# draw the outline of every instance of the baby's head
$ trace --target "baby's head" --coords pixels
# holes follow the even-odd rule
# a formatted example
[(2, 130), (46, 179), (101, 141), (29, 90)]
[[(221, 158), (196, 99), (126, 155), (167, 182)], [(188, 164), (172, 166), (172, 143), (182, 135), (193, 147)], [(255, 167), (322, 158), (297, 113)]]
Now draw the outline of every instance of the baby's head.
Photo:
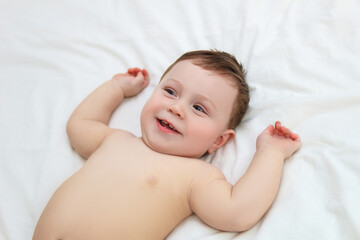
[(206, 152), (212, 153), (222, 146), (235, 135), (235, 127), (239, 124), (247, 109), (249, 101), (249, 92), (243, 68), (231, 54), (213, 50), (188, 52), (184, 54), (169, 67), (162, 76), (159, 84), (145, 105), (141, 114), (141, 122), (142, 138), (147, 145), (154, 150), (162, 153), (180, 156), (200, 158)]

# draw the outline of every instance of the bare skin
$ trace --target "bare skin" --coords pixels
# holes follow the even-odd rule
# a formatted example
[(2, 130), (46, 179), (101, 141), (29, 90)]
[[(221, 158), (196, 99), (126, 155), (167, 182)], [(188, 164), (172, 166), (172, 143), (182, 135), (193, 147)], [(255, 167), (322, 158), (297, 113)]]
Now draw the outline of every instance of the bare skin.
[[(150, 136), (138, 138), (123, 130), (109, 128), (107, 124), (113, 111), (124, 98), (138, 94), (149, 82), (147, 70), (129, 69), (128, 73), (115, 75), (113, 79), (105, 83), (88, 96), (78, 107), (70, 118), (67, 126), (67, 130), (71, 144), (78, 153), (88, 160), (81, 169), (60, 186), (49, 202), (40, 218), (32, 240), (67, 239), (164, 239), (180, 222), (193, 213), (197, 214), (204, 222), (217, 229), (228, 231), (244, 231), (256, 224), (273, 202), (279, 187), (284, 160), (293, 154), (301, 145), (299, 136), (283, 126), (279, 122), (266, 128), (257, 138), (257, 150), (249, 168), (234, 186), (227, 182), (224, 176), (217, 168), (195, 157), (185, 157), (154, 150), (151, 146), (157, 147)], [(189, 137), (178, 121), (182, 121), (195, 111), (198, 116), (212, 118), (199, 121), (216, 122), (216, 126), (220, 126), (218, 130), (211, 133), (213, 137), (208, 145), (201, 145), (207, 152), (212, 152), (224, 145), (234, 134), (231, 130), (220, 127), (223, 120), (225, 126), (228, 119), (216, 114), (215, 110), (210, 110), (209, 116), (204, 116), (197, 112), (202, 105), (198, 103), (186, 113), (186, 100), (182, 100), (167, 108), (167, 117), (174, 117), (173, 121), (182, 133), (176, 132), (167, 126), (163, 126), (156, 120), (159, 137), (165, 135), (168, 141)], [(188, 83), (182, 80), (183, 75), (176, 75), (176, 69), (168, 76), (175, 77), (183, 84), (180, 96), (184, 98), (192, 95), (185, 91)], [(188, 71), (192, 74), (198, 69), (189, 63), (183, 63), (178, 70)], [(209, 73), (204, 70), (196, 78), (209, 77)], [(173, 97), (172, 92), (166, 87), (164, 97)], [(189, 145), (188, 152), (197, 155), (197, 148), (192, 149)], [(225, 86), (223, 91), (232, 91)], [(177, 88), (171, 88), (177, 94)], [(175, 98), (169, 98), (173, 103)]]
[(34, 239), (140, 239), (164, 239), (173, 228), (178, 225), (181, 221), (192, 213), (189, 203), (189, 190), (192, 181), (197, 174), (205, 169), (209, 168), (209, 172), (217, 170), (199, 160), (192, 160), (185, 158), (163, 155), (151, 150), (139, 139), (129, 134), (112, 133), (103, 143), (99, 149), (88, 160), (82, 169), (66, 181), (56, 192), (52, 198), (38, 224), (39, 234)]

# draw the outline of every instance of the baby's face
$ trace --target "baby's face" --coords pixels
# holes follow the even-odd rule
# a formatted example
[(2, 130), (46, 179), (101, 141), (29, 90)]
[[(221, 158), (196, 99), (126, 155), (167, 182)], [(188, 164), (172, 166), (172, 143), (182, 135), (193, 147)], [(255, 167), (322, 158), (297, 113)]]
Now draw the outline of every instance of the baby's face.
[(141, 124), (142, 138), (146, 145), (158, 152), (173, 155), (198, 158), (208, 151), (211, 152), (216, 150), (219, 138), (224, 132), (229, 131), (228, 126), (233, 104), (236, 97), (237, 91), (224, 77), (213, 73), (193, 64), (189, 60), (185, 60), (178, 63), (165, 75), (143, 108), (141, 115)]

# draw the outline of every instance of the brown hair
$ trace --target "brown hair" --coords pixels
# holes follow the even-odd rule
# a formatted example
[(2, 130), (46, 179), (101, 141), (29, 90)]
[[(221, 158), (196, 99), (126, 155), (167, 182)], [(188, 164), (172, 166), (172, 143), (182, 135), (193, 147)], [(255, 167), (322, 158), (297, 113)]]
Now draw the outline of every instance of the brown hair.
[(245, 77), (246, 73), (241, 63), (238, 62), (234, 56), (228, 53), (216, 50), (199, 50), (195, 51), (188, 52), (179, 57), (173, 64), (169, 66), (162, 76), (161, 79), (180, 61), (189, 60), (194, 64), (206, 70), (212, 71), (217, 74), (227, 77), (234, 85), (238, 90), (238, 94), (233, 105), (228, 127), (234, 130), (241, 121), (245, 114), (247, 110), (250, 99), (249, 94), (249, 89)]

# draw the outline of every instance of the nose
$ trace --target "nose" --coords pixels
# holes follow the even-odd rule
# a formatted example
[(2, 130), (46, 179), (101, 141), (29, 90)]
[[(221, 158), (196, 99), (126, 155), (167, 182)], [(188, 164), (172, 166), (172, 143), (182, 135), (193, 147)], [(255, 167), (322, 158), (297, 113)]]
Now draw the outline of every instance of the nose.
[(184, 117), (184, 112), (179, 104), (177, 103), (178, 104), (173, 104), (167, 107), (167, 111), (173, 114), (181, 119), (185, 118)]

